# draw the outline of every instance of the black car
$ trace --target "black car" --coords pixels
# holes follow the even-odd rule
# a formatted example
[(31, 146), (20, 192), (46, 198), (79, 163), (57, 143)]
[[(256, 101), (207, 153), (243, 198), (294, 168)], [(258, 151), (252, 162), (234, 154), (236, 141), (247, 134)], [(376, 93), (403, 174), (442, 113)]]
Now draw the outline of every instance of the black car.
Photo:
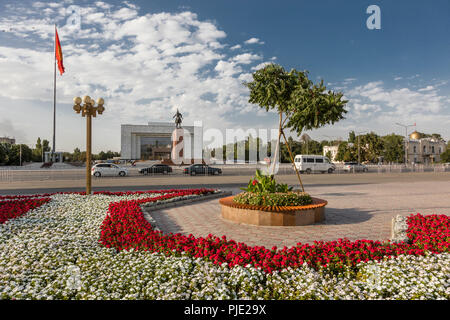
[(206, 174), (215, 175), (222, 174), (222, 170), (219, 168), (214, 168), (206, 165), (200, 164), (194, 164), (184, 169), (184, 173), (187, 174), (194, 175), (201, 174), (205, 175)]
[(145, 175), (158, 173), (167, 174), (172, 172), (172, 168), (170, 166), (163, 164), (156, 164), (149, 167), (140, 169), (139, 172), (140, 173)]

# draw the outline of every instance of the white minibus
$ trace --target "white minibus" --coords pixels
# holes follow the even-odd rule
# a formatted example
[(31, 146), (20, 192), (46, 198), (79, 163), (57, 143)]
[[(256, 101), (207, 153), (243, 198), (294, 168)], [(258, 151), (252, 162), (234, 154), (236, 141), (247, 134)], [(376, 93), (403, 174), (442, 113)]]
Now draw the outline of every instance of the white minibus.
[(309, 174), (313, 172), (317, 172), (326, 173), (324, 172), (332, 173), (337, 167), (332, 163), (330, 161), (327, 157), (319, 155), (296, 155), (294, 161), (297, 168), (301, 173), (305, 173)]

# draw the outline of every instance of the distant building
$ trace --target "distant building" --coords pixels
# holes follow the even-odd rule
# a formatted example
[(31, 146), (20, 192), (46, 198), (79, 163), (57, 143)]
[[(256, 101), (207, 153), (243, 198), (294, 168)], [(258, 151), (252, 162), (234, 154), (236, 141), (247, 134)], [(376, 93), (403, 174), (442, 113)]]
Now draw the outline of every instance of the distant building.
[(338, 152), (338, 146), (324, 146), (323, 149), (323, 155), (326, 156), (329, 151), (331, 153), (331, 157), (330, 161), (334, 162), (337, 154)]
[(15, 139), (13, 138), (4, 137), (0, 137), (0, 143), (16, 144), (15, 143)]
[[(148, 125), (137, 125), (121, 124), (121, 159), (128, 160), (164, 160), (171, 159), (171, 155), (173, 144), (172, 139), (172, 135), (176, 127), (174, 123), (156, 122), (149, 122)], [(194, 158), (195, 154), (194, 145), (202, 150), (203, 134), (203, 128), (198, 126), (183, 126), (185, 138), (184, 152), (186, 156)]]
[(407, 162), (410, 163), (430, 164), (441, 161), (440, 155), (446, 150), (446, 144), (444, 140), (440, 140), (433, 138), (422, 138), (418, 132), (414, 131), (414, 132), (410, 134), (409, 138), (407, 141)]

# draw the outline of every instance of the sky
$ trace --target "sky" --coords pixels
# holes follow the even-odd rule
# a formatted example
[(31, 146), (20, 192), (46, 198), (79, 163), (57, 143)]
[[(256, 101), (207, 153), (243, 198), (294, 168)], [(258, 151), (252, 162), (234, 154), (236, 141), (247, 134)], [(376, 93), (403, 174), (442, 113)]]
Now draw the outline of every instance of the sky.
[[(104, 150), (120, 151), (120, 124), (145, 124), (150, 121), (171, 122), (177, 108), (182, 112), (185, 126), (201, 120), (205, 130), (277, 128), (277, 115), (248, 103), (249, 91), (242, 83), (252, 80), (251, 73), (269, 63), (278, 63), (286, 69), (308, 70), (312, 82), (323, 80), (328, 89), (342, 92), (348, 101), (346, 118), (332, 125), (306, 132), (315, 140), (347, 139), (349, 131), (405, 134), (405, 129), (395, 123), (417, 126), (408, 128), (408, 132), (440, 133), (447, 141), (450, 137), (450, 2), (446, 0), (411, 0), (383, 1), (345, 0), (303, 1), (230, 0), (152, 1), (0, 1), (0, 136), (15, 137), (18, 143), (34, 145), (38, 137), (52, 141), (53, 119), (54, 23), (58, 26), (66, 73), (57, 76), (56, 151), (72, 151), (77, 147), (85, 149), (85, 119), (73, 111), (72, 97), (88, 95), (95, 99), (104, 97), (106, 111), (93, 120), (93, 152)], [(380, 7), (380, 29), (368, 29), (366, 22), (372, 14), (365, 11), (371, 4)]]

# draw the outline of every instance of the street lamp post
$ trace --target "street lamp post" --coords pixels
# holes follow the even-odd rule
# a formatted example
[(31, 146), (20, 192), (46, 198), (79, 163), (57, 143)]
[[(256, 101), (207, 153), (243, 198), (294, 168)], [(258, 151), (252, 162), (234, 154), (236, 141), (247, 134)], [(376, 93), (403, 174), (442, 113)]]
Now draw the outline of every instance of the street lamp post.
[(395, 124), (401, 126), (405, 128), (405, 157), (404, 162), (405, 160), (405, 167), (407, 164), (407, 139), (408, 141), (407, 136), (407, 131), (408, 127), (412, 127), (416, 125), (415, 124), (413, 125), (405, 125), (398, 123)]
[[(73, 108), (75, 112), (79, 114), (81, 111), (84, 118), (85, 116), (87, 121), (86, 124), (86, 193), (87, 195), (91, 194), (91, 152), (92, 130), (92, 117), (96, 117), (97, 112), (100, 116), (106, 108), (103, 107), (104, 101), (101, 97), (97, 101), (97, 107), (95, 107), (95, 101), (88, 96), (84, 96), (82, 100), (79, 96), (74, 98), (74, 104)], [(80, 104), (84, 101), (84, 105)]]

